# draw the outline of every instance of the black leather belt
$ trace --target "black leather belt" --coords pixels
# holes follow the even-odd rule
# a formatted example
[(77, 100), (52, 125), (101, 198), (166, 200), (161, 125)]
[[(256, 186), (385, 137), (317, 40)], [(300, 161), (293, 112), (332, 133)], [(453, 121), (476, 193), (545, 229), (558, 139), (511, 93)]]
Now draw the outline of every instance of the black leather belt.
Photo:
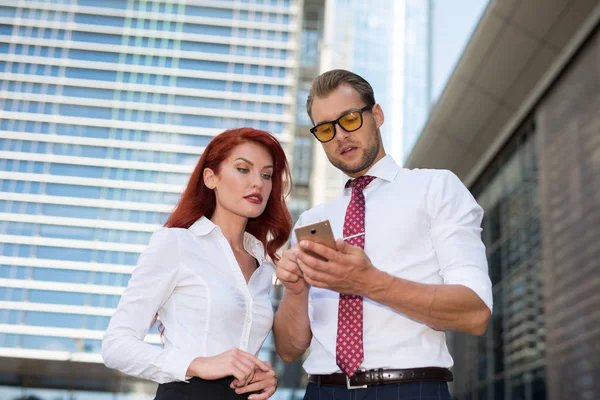
[(453, 380), (453, 374), (449, 369), (437, 367), (425, 367), (427, 368), (404, 369), (382, 369), (358, 370), (349, 380), (346, 375), (342, 373), (337, 373), (326, 375), (309, 375), (309, 382), (311, 383), (325, 385), (345, 386), (349, 389), (364, 388), (368, 386), (392, 383), (428, 381), (441, 381), (448, 382)]

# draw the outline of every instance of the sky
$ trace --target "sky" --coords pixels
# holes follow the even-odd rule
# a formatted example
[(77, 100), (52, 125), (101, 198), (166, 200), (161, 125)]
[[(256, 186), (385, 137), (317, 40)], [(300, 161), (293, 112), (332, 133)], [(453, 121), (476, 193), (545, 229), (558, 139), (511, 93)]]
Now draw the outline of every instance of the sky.
[(466, 45), (489, 0), (434, 0), (433, 21), (433, 99), (434, 103), (441, 93), (447, 81)]

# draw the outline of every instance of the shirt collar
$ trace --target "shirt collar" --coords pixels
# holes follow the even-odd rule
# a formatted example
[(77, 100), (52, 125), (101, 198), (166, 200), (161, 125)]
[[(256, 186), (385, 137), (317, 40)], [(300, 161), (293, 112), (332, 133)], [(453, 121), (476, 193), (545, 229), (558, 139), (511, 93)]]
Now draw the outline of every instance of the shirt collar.
[[(261, 264), (266, 261), (266, 253), (263, 245), (261, 241), (251, 234), (245, 231), (244, 236), (244, 248), (256, 258), (258, 259)], [(191, 225), (188, 229), (197, 236), (206, 236), (217, 230), (221, 231), (219, 227), (207, 218), (204, 215)]]
[(203, 216), (191, 225), (188, 229), (198, 236), (204, 236), (209, 234), (218, 227), (207, 218)]
[[(401, 169), (401, 168), (390, 155), (386, 155), (370, 168), (364, 175), (371, 175), (386, 181), (391, 182), (393, 181)], [(345, 176), (349, 179), (353, 179), (348, 176)]]

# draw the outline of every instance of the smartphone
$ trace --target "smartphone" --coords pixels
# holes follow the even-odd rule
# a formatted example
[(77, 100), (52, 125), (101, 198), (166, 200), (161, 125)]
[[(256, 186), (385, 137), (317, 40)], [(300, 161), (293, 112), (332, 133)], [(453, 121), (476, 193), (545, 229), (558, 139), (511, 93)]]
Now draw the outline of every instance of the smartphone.
[[(302, 240), (309, 240), (331, 248), (336, 250), (336, 243), (334, 235), (328, 220), (324, 220), (295, 228), (295, 232), (298, 242)], [(321, 261), (329, 261), (321, 256), (310, 251), (302, 250)]]

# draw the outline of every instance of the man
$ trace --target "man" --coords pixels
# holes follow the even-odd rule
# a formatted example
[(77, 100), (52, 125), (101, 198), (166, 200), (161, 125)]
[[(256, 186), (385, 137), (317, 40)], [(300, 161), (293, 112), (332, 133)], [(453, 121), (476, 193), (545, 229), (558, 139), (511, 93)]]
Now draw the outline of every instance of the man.
[[(451, 366), (453, 362), (446, 345), (444, 330), (451, 330), (483, 335), (491, 315), (492, 295), (480, 225), (483, 212), (466, 188), (453, 173), (442, 170), (410, 170), (401, 168), (385, 153), (379, 129), (385, 120), (383, 110), (375, 101), (372, 86), (360, 76), (344, 70), (332, 70), (314, 79), (307, 103), (307, 111), (315, 126), (310, 130), (321, 143), (330, 162), (348, 176), (349, 180), (342, 194), (332, 202), (314, 207), (301, 215), (298, 226), (329, 218), (333, 231), (338, 238), (336, 250), (310, 241), (301, 241), (283, 253), (277, 267), (277, 276), (286, 289), (274, 322), (275, 345), (278, 353), (286, 363), (298, 359), (310, 345), (310, 354), (303, 365), (310, 378), (305, 399), (450, 399), (446, 382), (452, 380)], [(321, 261), (306, 252), (318, 253), (328, 261)]]

